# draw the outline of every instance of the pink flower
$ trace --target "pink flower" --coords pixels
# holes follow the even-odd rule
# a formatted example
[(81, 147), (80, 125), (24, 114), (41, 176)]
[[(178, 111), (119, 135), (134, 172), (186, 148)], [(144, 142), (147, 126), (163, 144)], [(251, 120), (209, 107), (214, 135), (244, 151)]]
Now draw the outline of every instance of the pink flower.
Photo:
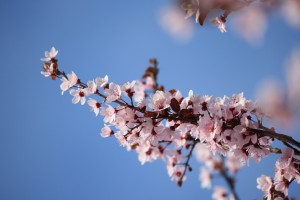
[(109, 86), (109, 88), (104, 90), (104, 93), (108, 95), (106, 99), (106, 102), (111, 102), (117, 100), (121, 98), (121, 90), (120, 86), (114, 83), (110, 83)]
[(212, 199), (217, 200), (226, 200), (228, 196), (226, 189), (222, 187), (216, 186), (214, 189), (213, 196), (212, 194)]
[(67, 75), (67, 78), (63, 77), (62, 76), (62, 80), (61, 78), (62, 82), (60, 86), (61, 90), (62, 90), (62, 94), (67, 90), (72, 87), (79, 82), (77, 81), (79, 80), (74, 72), (71, 72), (73, 73)]
[(121, 86), (121, 89), (123, 93), (127, 96), (131, 98), (132, 97), (134, 93), (134, 89), (136, 81), (132, 81), (131, 83), (129, 82), (127, 82)]
[(167, 101), (165, 93), (162, 91), (158, 91), (160, 90), (156, 91), (154, 95), (152, 96), (152, 100), (150, 104), (149, 103), (149, 107), (157, 111), (163, 110), (169, 107), (169, 104), (168, 106), (166, 99)]
[(294, 154), (294, 153), (293, 149), (289, 148), (285, 148), (287, 149), (284, 149), (282, 155), (278, 161), (276, 163), (276, 167), (280, 168), (278, 169), (283, 169), (289, 166), (293, 158)]
[(90, 98), (87, 103), (88, 103), (88, 104), (91, 108), (91, 110), (95, 113), (96, 117), (99, 113), (99, 110), (101, 106), (102, 105), (95, 100), (91, 98)]
[(206, 168), (202, 167), (200, 173), (199, 178), (201, 182), (201, 187), (203, 188), (207, 188), (208, 190), (211, 186), (211, 181), (212, 177), (210, 171)]
[(241, 162), (241, 161), (238, 157), (234, 156), (235, 155), (231, 152), (229, 152), (228, 155), (228, 159), (226, 161), (226, 165), (228, 168), (232, 173), (236, 173), (243, 165), (245, 163)]
[(138, 154), (138, 158), (142, 165), (146, 162), (151, 162), (157, 159), (160, 155), (158, 149), (154, 147), (152, 147), (149, 141), (147, 141), (142, 143), (137, 147), (137, 149), (136, 150)]
[(288, 196), (288, 189), (289, 185), (288, 181), (283, 179), (284, 180), (279, 180), (275, 181), (274, 186), (275, 184), (275, 190), (278, 191), (282, 192), (285, 196)]
[(100, 114), (104, 116), (104, 122), (113, 123), (115, 120), (116, 114), (115, 109), (111, 106), (109, 104), (107, 108), (102, 107), (102, 109), (100, 113)]
[(273, 182), (271, 178), (267, 176), (263, 175), (261, 177), (257, 178), (257, 184), (258, 182), (257, 188), (263, 191), (264, 192), (264, 196), (269, 198), (270, 196), (270, 191), (273, 185)]
[(110, 128), (109, 126), (105, 125), (106, 126), (102, 128), (101, 131), (101, 136), (105, 138), (108, 137), (112, 136), (114, 133)]
[(58, 52), (53, 46), (49, 52), (47, 51), (45, 51), (45, 58), (41, 58), (41, 61), (47, 62), (51, 60), (56, 57), (56, 56), (58, 53)]
[(77, 104), (80, 100), (81, 104), (82, 106), (86, 101), (85, 95), (85, 91), (81, 89), (76, 90), (72, 89), (71, 88), (70, 93), (73, 96), (72, 103)]
[(93, 94), (95, 94), (97, 91), (97, 87), (96, 83), (92, 80), (93, 81), (88, 81), (87, 84), (88, 87), (86, 89), (88, 95)]
[(218, 26), (219, 30), (223, 33), (226, 32), (226, 27), (225, 22), (220, 18), (222, 17), (218, 17), (211, 19), (211, 23), (214, 25)]
[(206, 145), (202, 143), (198, 143), (195, 148), (195, 153), (196, 159), (200, 162), (204, 162), (204, 163), (210, 159), (211, 159), (211, 153)]
[(108, 76), (107, 75), (103, 78), (98, 78), (100, 77), (96, 78), (96, 84), (97, 86), (102, 88), (106, 87), (106, 86), (108, 83)]
[(51, 63), (44, 63), (43, 67), (43, 71), (40, 73), (46, 77), (52, 76), (54, 73), (55, 75), (54, 70), (53, 63), (49, 64)]

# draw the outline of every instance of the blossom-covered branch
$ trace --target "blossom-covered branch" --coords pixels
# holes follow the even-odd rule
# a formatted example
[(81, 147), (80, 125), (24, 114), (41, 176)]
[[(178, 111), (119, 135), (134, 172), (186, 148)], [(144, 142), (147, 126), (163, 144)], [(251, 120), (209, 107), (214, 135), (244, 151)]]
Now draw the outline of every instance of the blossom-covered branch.
[[(226, 180), (232, 193), (234, 199), (238, 199), (234, 186), (234, 179), (227, 174), (228, 170), (235, 172), (252, 158), (257, 162), (273, 152), (277, 153), (288, 152), (283, 154), (278, 163), (278, 169), (281, 173), (276, 172), (274, 180), (268, 189), (262, 188), (267, 196), (279, 193), (281, 197), (288, 198), (288, 185), (293, 181), (300, 183), (300, 170), (299, 159), (296, 155), (300, 148), (299, 142), (288, 136), (278, 133), (273, 129), (268, 129), (262, 125), (262, 119), (267, 117), (267, 113), (253, 101), (245, 99), (243, 93), (221, 98), (204, 95), (205, 96), (195, 95), (192, 90), (185, 98), (179, 90), (173, 89), (165, 92), (163, 86), (159, 86), (157, 82), (158, 67), (155, 59), (150, 60), (151, 66), (146, 70), (142, 81), (137, 80), (119, 85), (109, 81), (109, 76), (99, 77), (86, 83), (82, 82), (73, 71), (68, 74), (59, 70), (57, 56), (58, 51), (53, 47), (50, 51), (45, 53), (44, 64), (42, 74), (55, 80), (59, 78), (62, 82), (60, 86), (62, 94), (68, 90), (73, 97), (72, 103), (88, 104), (97, 117), (100, 113), (104, 118), (105, 124), (101, 131), (101, 137), (115, 136), (121, 145), (129, 150), (135, 150), (141, 163), (151, 162), (161, 158), (166, 164), (169, 176), (180, 186), (186, 178), (186, 172), (191, 170), (190, 161), (193, 152), (199, 153), (200, 145), (208, 150), (210, 155), (200, 159), (206, 162), (210, 159), (212, 164), (211, 169), (219, 172)], [(281, 150), (272, 146), (274, 139), (280, 140), (290, 148)], [(214, 196), (224, 194), (224, 190), (217, 188)], [(223, 160), (215, 159), (217, 155), (226, 158), (226, 168)], [(95, 94), (95, 99), (91, 97)]]

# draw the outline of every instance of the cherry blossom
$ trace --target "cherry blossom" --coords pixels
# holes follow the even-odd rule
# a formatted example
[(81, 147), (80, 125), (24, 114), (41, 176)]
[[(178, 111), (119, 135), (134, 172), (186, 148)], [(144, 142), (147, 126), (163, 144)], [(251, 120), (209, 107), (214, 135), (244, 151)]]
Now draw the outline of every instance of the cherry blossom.
[(199, 178), (201, 182), (201, 187), (204, 188), (210, 188), (211, 186), (211, 174), (207, 168), (203, 167), (202, 167), (200, 171), (200, 173)]
[(152, 100), (150, 104), (149, 103), (149, 107), (155, 110), (156, 111), (163, 110), (169, 107), (168, 103), (167, 105), (167, 100), (164, 92), (162, 91), (156, 91), (156, 93), (152, 96)]
[(121, 95), (121, 87), (118, 85), (114, 83), (110, 83), (107, 90), (106, 88), (104, 91), (104, 93), (108, 95), (106, 99), (106, 102), (109, 102), (107, 103), (120, 99)]
[(105, 138), (113, 135), (114, 134), (113, 130), (111, 130), (109, 126), (105, 125), (101, 130), (101, 136)]
[(226, 31), (226, 26), (224, 20), (222, 18), (218, 17), (211, 19), (211, 23), (214, 25), (218, 26), (219, 30), (223, 33), (228, 31)]
[(62, 94), (66, 91), (72, 87), (76, 84), (77, 84), (79, 80), (74, 72), (71, 72), (73, 73), (67, 75), (67, 77), (62, 77), (62, 82), (60, 86), (61, 90), (62, 90)]
[[(100, 135), (105, 138), (114, 135), (120, 145), (127, 149), (136, 151), (139, 161), (143, 164), (160, 159), (164, 161), (170, 178), (180, 187), (187, 178), (187, 173), (192, 170), (190, 160), (193, 154), (202, 165), (199, 176), (201, 187), (209, 189), (216, 174), (224, 178), (229, 187), (231, 194), (221, 187), (215, 187), (212, 199), (239, 199), (234, 187), (235, 180), (234, 175), (242, 167), (252, 159), (257, 162), (271, 153), (282, 153), (281, 157), (275, 164), (275, 173), (273, 179), (265, 175), (257, 178), (258, 189), (262, 190), (266, 199), (288, 199), (288, 187), (293, 182), (300, 183), (300, 162), (299, 151), (300, 143), (288, 136), (276, 132), (275, 128), (267, 128), (262, 123), (262, 119), (269, 117), (256, 102), (246, 99), (242, 93), (216, 98), (206, 95), (196, 95), (191, 89), (186, 97), (178, 90), (163, 91), (157, 83), (157, 69), (153, 67), (148, 68), (147, 74), (142, 81), (136, 80), (119, 85), (108, 81), (108, 76), (91, 80), (86, 83), (82, 82), (73, 71), (67, 75), (58, 69), (58, 60), (50, 60), (45, 61), (42, 74), (46, 77), (59, 77), (62, 82), (60, 86), (62, 93), (68, 90), (73, 97), (72, 103), (78, 103), (85, 104), (87, 97), (94, 94), (95, 98), (89, 98), (87, 103), (96, 116), (100, 113), (105, 124), (101, 131)], [(272, 146), (275, 139), (290, 147), (282, 150)], [(148, 78), (153, 82), (148, 85), (143, 81)], [(48, 53), (50, 57), (56, 53)], [(149, 89), (153, 94), (148, 95)]]
[(73, 96), (72, 103), (77, 104), (79, 102), (81, 102), (81, 105), (84, 105), (86, 101), (86, 97), (85, 90), (80, 89), (76, 90), (72, 89), (71, 88), (70, 93)]
[(44, 63), (43, 67), (43, 71), (40, 73), (46, 77), (52, 76), (54, 73), (54, 67), (53, 65), (55, 64), (51, 63), (52, 64), (48, 63)]
[(88, 104), (91, 108), (91, 110), (95, 113), (96, 117), (98, 115), (100, 110), (101, 104), (94, 99), (90, 98), (87, 103), (88, 103)]
[(212, 194), (212, 199), (217, 200), (227, 200), (228, 198), (227, 199), (228, 195), (226, 189), (222, 187), (218, 186), (217, 185), (214, 189), (213, 196)]
[(58, 49), (57, 51), (53, 46), (48, 53), (48, 51), (45, 51), (45, 58), (41, 58), (41, 61), (48, 62), (46, 61), (50, 61), (55, 58), (58, 53)]
[(106, 75), (105, 77), (101, 78), (100, 77), (96, 78), (96, 82), (97, 86), (102, 88), (106, 87), (106, 86), (108, 83), (108, 76)]

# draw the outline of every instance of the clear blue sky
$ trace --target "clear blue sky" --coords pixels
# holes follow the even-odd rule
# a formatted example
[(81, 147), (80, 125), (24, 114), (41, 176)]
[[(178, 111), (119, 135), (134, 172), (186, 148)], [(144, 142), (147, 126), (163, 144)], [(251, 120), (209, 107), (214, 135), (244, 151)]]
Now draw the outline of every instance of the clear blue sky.
[[(183, 200), (210, 199), (211, 191), (201, 190), (198, 178), (198, 164), (193, 161), (194, 171), (188, 175), (188, 181), (180, 188), (170, 181), (163, 162), (159, 161), (141, 166), (135, 152), (128, 152), (119, 146), (114, 138), (104, 139), (98, 135), (103, 125), (101, 117), (96, 118), (87, 106), (72, 105), (69, 94), (61, 95), (58, 81), (54, 82), (45, 78), (40, 74), (42, 63), (43, 52), (54, 46), (60, 51), (58, 56), (60, 68), (68, 72), (74, 70), (84, 81), (108, 74), (111, 80), (120, 84), (128, 80), (139, 79), (148, 64), (148, 58), (156, 57), (160, 64), (159, 82), (168, 89), (175, 88), (186, 94), (190, 88), (196, 93), (220, 96), (243, 92), (247, 98), (253, 98), (261, 81), (268, 77), (274, 77), (280, 80), (284, 78), (284, 63), (294, 48), (300, 48), (300, 30), (291, 28), (280, 18), (275, 16), (271, 18), (263, 45), (254, 47), (241, 39), (228, 26), (228, 33), (222, 34), (216, 29), (208, 27), (204, 28), (197, 27), (194, 39), (188, 44), (179, 43), (167, 34), (158, 23), (158, 11), (172, 1), (146, 1), (134, 0), (130, 1), (114, 0), (61, 1), (55, 0), (50, 1), (38, 0), (23, 1), (12, 0), (6, 1), (0, 0), (1, 87), (0, 156), (0, 200), (41, 200), (120, 199), (143, 200), (162, 199)], [(272, 177), (275, 158), (265, 159), (260, 165), (252, 163), (249, 168), (245, 167), (238, 176), (238, 193), (245, 199), (261, 199), (262, 193), (256, 189), (256, 178), (264, 173)], [(299, 197), (300, 186), (294, 184), (290, 194)], [(294, 133), (296, 138), (300, 140), (299, 133)]]

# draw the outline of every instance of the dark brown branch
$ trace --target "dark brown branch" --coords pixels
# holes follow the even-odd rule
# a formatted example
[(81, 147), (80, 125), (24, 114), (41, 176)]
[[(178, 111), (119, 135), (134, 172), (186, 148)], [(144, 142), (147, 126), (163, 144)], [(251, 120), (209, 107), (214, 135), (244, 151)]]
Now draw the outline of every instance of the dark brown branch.
[(283, 134), (277, 133), (273, 131), (270, 129), (264, 129), (266, 130), (258, 129), (249, 128), (247, 129), (257, 134), (259, 134), (265, 136), (269, 136), (269, 137), (277, 139), (283, 142), (284, 143), (288, 143), (297, 147), (300, 148), (300, 142), (299, 142), (295, 140), (290, 136), (285, 135)]
[(183, 179), (186, 173), (188, 167), (190, 167), (189, 162), (192, 155), (192, 153), (196, 145), (199, 141), (198, 140), (194, 140), (190, 150), (187, 156), (187, 159), (185, 163), (183, 163), (184, 167), (184, 170), (179, 179), (177, 183), (179, 187), (181, 187), (183, 182)]
[(222, 159), (222, 163), (221, 163), (222, 165), (219, 172), (220, 172), (220, 174), (225, 180), (230, 189), (230, 190), (233, 195), (235, 200), (239, 200), (239, 198), (235, 190), (235, 181), (233, 177), (229, 176), (228, 171), (228, 170), (225, 166), (224, 161), (224, 157), (222, 156), (221, 155)]

